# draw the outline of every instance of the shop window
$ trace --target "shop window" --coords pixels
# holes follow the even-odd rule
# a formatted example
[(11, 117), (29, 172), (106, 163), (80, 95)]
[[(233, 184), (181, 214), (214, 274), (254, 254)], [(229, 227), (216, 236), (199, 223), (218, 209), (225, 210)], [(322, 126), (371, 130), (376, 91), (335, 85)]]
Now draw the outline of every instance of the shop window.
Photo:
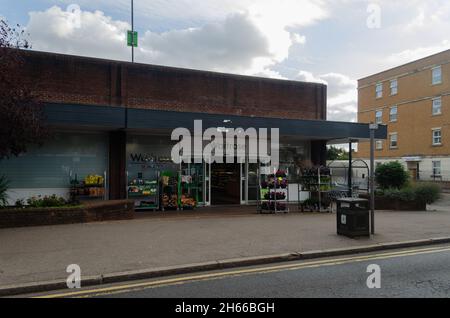
[(398, 108), (397, 106), (393, 106), (390, 110), (390, 122), (397, 122), (398, 118)]
[(442, 145), (442, 132), (440, 128), (435, 128), (437, 129), (433, 129), (433, 145), (436, 146)]
[(433, 99), (432, 104), (432, 112), (433, 116), (441, 115), (442, 113), (442, 100), (440, 96), (439, 98), (437, 98)]
[(442, 82), (442, 68), (443, 67), (439, 66), (432, 69), (432, 84), (434, 85), (441, 84)]
[(398, 93), (398, 80), (396, 79), (392, 80), (391, 80), (390, 84), (391, 94), (393, 97), (393, 95), (397, 95)]
[(52, 189), (69, 189), (72, 180), (83, 181), (88, 175), (98, 175), (103, 176), (108, 167), (108, 139), (106, 134), (96, 134), (56, 133), (50, 140), (46, 141), (42, 147), (30, 147), (27, 152), (18, 157), (0, 161), (0, 175), (5, 175), (10, 182), (10, 189)]

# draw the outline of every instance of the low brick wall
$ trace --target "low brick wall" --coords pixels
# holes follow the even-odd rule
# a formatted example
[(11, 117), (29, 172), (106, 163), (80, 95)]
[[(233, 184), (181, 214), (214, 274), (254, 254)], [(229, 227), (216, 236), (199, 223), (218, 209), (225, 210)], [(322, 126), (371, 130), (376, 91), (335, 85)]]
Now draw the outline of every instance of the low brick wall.
[[(407, 202), (398, 200), (394, 200), (376, 195), (375, 200), (375, 210), (383, 210), (406, 211), (426, 211), (426, 204), (421, 202), (415, 201)], [(366, 199), (370, 199), (369, 196), (360, 196)]]
[(108, 201), (91, 203), (87, 203), (79, 207), (67, 208), (38, 208), (16, 209), (0, 209), (0, 228), (7, 228), (37, 226), (52, 225), (70, 224), (94, 222), (134, 219), (134, 202), (129, 200), (121, 200), (119, 201)]

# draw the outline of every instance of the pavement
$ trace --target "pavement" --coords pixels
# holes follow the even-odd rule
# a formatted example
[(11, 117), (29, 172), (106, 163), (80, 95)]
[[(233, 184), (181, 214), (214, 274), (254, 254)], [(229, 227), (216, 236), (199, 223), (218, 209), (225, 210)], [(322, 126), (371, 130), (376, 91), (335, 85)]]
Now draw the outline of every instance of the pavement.
[(4, 286), (46, 281), (63, 280), (67, 279), (66, 267), (71, 264), (80, 264), (83, 277), (178, 266), (208, 262), (269, 255), (290, 254), (329, 249), (352, 248), (376, 244), (446, 237), (450, 237), (450, 196), (446, 196), (439, 203), (430, 207), (433, 212), (377, 212), (376, 223), (377, 235), (370, 239), (350, 239), (336, 235), (336, 219), (334, 214), (301, 214), (297, 213), (274, 215), (258, 215), (252, 207), (241, 208), (231, 207), (224, 209), (209, 209), (200, 211), (171, 214), (141, 215), (136, 220), (96, 223), (9, 229), (0, 229), (0, 288)]

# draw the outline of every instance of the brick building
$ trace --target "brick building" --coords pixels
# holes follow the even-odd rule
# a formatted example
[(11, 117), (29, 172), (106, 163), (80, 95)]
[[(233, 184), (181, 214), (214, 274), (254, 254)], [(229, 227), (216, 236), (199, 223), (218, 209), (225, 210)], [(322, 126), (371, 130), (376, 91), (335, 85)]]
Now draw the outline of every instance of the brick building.
[[(89, 58), (31, 51), (22, 51), (24, 59), (23, 75), (33, 86), (44, 104), (47, 121), (55, 133), (42, 148), (31, 147), (28, 152), (17, 158), (0, 162), (0, 174), (5, 174), (11, 182), (10, 200), (39, 195), (57, 194), (65, 196), (90, 175), (102, 181), (104, 187), (101, 191), (85, 194), (89, 196), (116, 199), (130, 196), (130, 186), (144, 186), (162, 173), (167, 178), (180, 171), (196, 180), (193, 189), (200, 204), (247, 204), (256, 201), (258, 187), (256, 174), (260, 165), (250, 163), (248, 149), (245, 162), (231, 165), (217, 165), (205, 163), (175, 165), (171, 161), (171, 151), (175, 142), (170, 139), (174, 128), (183, 127), (192, 130), (195, 120), (203, 120), (203, 128), (280, 128), (280, 165), (294, 176), (299, 162), (310, 162), (316, 165), (325, 164), (326, 142), (354, 139), (366, 139), (368, 135), (368, 124), (326, 122), (326, 85), (261, 78)], [(383, 138), (385, 132), (380, 131), (378, 138)]]
[[(449, 50), (382, 72), (359, 80), (358, 87), (359, 94), (358, 103), (358, 122), (363, 123), (377, 122), (388, 125), (388, 141), (379, 140), (376, 144), (376, 158), (378, 162), (398, 160), (406, 166), (414, 179), (427, 180), (441, 180), (450, 181), (450, 50)], [(358, 150), (358, 156), (362, 158), (369, 158), (369, 145), (361, 144)]]

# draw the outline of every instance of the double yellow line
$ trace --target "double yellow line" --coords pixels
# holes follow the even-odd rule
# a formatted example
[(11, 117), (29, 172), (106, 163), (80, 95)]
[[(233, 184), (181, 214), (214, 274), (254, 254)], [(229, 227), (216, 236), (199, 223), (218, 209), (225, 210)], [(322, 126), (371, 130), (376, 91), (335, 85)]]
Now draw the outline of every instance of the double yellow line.
[(147, 282), (121, 285), (95, 289), (39, 296), (34, 298), (51, 298), (74, 297), (84, 297), (104, 295), (115, 293), (122, 293), (149, 288), (161, 287), (171, 285), (181, 284), (198, 281), (220, 279), (228, 277), (267, 273), (290, 270), (295, 270), (325, 266), (335, 266), (350, 263), (402, 257), (434, 253), (446, 252), (450, 251), (450, 247), (436, 247), (432, 248), (426, 248), (375, 254), (340, 258), (306, 262), (291, 264), (262, 267), (211, 273), (159, 280)]

